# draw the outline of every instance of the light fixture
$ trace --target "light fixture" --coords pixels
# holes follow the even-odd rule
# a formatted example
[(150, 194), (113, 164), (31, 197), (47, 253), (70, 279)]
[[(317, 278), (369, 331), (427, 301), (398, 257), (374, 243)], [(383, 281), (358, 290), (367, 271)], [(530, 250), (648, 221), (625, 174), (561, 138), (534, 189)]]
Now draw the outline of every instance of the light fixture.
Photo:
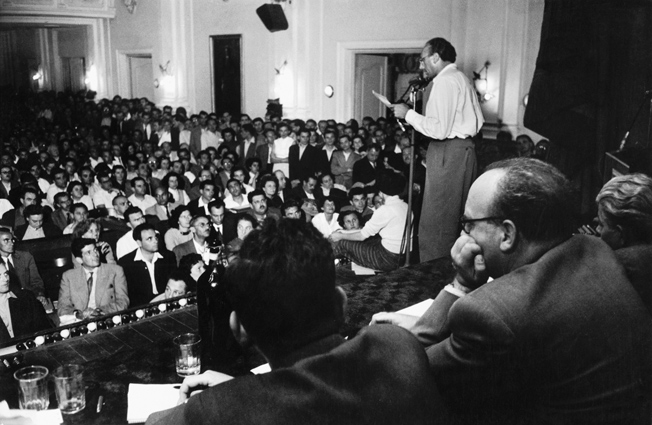
[(39, 71), (35, 72), (32, 76), (32, 80), (36, 81), (42, 78), (42, 76)]
[(326, 85), (324, 89), (324, 93), (328, 98), (332, 98), (334, 94), (334, 89), (332, 85)]
[(169, 86), (172, 82), (173, 73), (170, 67), (170, 60), (168, 60), (164, 66), (159, 63), (159, 67), (161, 74), (160, 80), (155, 78), (154, 85), (157, 89), (160, 85), (164, 86)]
[[(488, 92), (488, 81), (487, 79), (488, 69), (491, 64), (489, 61), (486, 61), (481, 69), (477, 72), (473, 72), (473, 78), (474, 84), (479, 101), (483, 103), (493, 98), (495, 96)], [(484, 76), (482, 75), (484, 71)]]

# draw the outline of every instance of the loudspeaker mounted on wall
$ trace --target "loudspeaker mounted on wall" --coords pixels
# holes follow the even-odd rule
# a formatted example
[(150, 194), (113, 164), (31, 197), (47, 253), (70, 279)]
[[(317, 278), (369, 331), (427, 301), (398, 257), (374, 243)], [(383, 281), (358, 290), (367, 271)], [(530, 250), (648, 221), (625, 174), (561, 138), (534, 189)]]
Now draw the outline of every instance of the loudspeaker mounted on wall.
[(288, 23), (281, 5), (277, 4), (265, 4), (256, 9), (256, 12), (267, 29), (271, 32), (286, 30), (288, 29)]

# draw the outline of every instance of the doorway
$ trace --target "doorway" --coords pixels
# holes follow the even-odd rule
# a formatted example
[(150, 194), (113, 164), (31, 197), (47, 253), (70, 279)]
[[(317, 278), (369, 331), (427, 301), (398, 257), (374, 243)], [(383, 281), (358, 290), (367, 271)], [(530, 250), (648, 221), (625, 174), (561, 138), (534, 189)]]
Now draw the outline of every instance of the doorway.
[(151, 55), (129, 55), (130, 85), (130, 98), (140, 98), (145, 97), (151, 101), (154, 99), (153, 74), (152, 59)]
[(239, 115), (242, 109), (241, 44), (242, 35), (221, 35), (219, 36), (211, 36), (211, 48), (213, 87), (213, 111), (220, 114), (224, 112), (228, 112), (234, 116)]
[(85, 74), (85, 58), (81, 57), (62, 57), (61, 60), (63, 83), (64, 90), (71, 90), (72, 92), (76, 92), (86, 89)]

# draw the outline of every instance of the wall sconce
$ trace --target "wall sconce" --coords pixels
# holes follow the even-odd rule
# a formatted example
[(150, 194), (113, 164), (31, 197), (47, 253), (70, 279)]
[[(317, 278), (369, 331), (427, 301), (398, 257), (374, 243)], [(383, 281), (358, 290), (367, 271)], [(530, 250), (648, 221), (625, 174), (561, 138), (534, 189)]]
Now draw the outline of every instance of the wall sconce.
[(172, 79), (173, 75), (172, 70), (169, 68), (170, 64), (170, 59), (164, 66), (159, 63), (159, 68), (161, 73), (160, 82), (158, 78), (154, 80), (154, 85), (156, 89), (161, 85), (165, 87), (171, 84)]
[(324, 93), (326, 97), (331, 98), (333, 97), (334, 93), (334, 89), (332, 85), (327, 85), (324, 89)]
[(41, 73), (37, 71), (32, 75), (32, 80), (35, 81), (37, 81), (41, 79), (42, 77)]
[(285, 60), (282, 65), (278, 68), (274, 68), (277, 75), (285, 74), (284, 73), (284, 69), (288, 64), (287, 60)]
[(491, 64), (489, 61), (486, 61), (481, 69), (477, 72), (473, 72), (473, 80), (477, 95), (480, 102), (483, 103), (493, 98), (495, 96), (488, 92), (488, 83), (487, 79), (488, 69)]

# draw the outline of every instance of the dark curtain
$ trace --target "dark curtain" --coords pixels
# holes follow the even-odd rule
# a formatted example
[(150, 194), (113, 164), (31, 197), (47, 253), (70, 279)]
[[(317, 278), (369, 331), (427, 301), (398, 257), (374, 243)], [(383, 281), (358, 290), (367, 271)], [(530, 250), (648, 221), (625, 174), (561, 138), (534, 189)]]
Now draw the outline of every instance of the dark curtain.
[[(525, 126), (551, 140), (549, 160), (563, 171), (575, 184), (579, 192), (578, 207), (584, 215), (594, 210), (594, 197), (602, 185), (603, 164), (605, 152), (616, 151), (644, 98), (646, 89), (652, 89), (652, 0), (546, 0), (539, 53), (524, 119)], [(647, 102), (632, 129), (627, 148), (649, 148), (648, 125), (651, 108)], [(650, 163), (650, 149), (643, 154), (646, 164)]]

